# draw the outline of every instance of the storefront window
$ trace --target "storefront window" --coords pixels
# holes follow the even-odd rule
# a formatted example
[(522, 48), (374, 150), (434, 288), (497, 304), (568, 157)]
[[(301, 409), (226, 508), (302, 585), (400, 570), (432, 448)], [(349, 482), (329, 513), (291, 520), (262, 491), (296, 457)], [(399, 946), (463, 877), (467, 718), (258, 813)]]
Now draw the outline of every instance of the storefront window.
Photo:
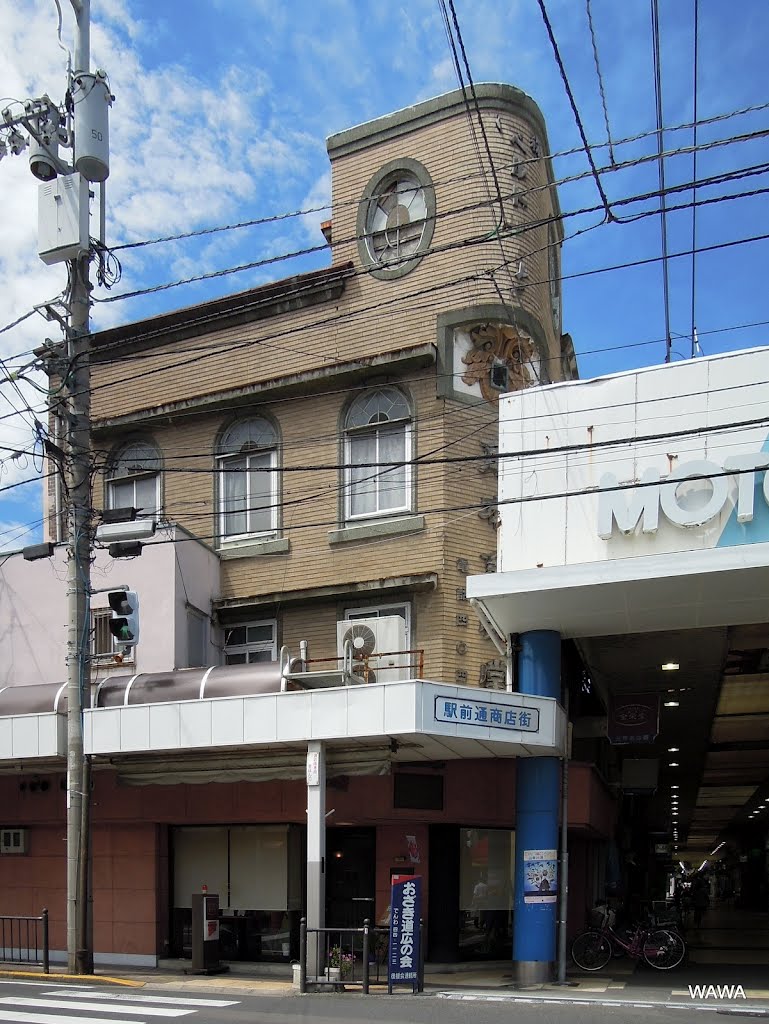
[(514, 877), (514, 832), (509, 830), (492, 829), (460, 829), (460, 905), (459, 944), (460, 960), (475, 959), (502, 959), (512, 956), (512, 912)]
[(178, 956), (190, 956), (191, 893), (200, 891), (201, 884), (206, 884), (209, 892), (219, 896), (220, 914), (220, 954), (224, 960), (287, 960), (297, 952), (298, 929), (301, 900), (301, 879), (297, 869), (301, 854), (297, 830), (285, 825), (272, 826), (182, 827), (173, 830), (174, 903), (172, 944)]

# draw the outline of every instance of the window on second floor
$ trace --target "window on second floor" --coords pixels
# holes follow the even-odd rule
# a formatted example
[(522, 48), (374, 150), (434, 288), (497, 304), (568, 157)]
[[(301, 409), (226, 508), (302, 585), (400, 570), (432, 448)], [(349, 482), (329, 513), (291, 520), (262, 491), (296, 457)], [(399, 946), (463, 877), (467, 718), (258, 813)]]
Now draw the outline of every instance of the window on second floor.
[(118, 644), (111, 631), (109, 624), (112, 618), (111, 610), (98, 609), (91, 612), (91, 623), (92, 627), (90, 651), (93, 664), (97, 665), (107, 663), (113, 663), (115, 654), (122, 654), (122, 662), (132, 662), (134, 658), (134, 649), (124, 649)]
[(111, 461), (107, 471), (107, 503), (109, 508), (136, 508), (142, 518), (157, 517), (161, 508), (160, 491), (160, 476), (161, 462), (159, 454), (152, 444), (142, 441), (130, 443), (121, 449)]
[(411, 510), (412, 505), (411, 486), (411, 413), (405, 397), (395, 388), (384, 387), (365, 392), (357, 397), (348, 410), (344, 423), (345, 441), (345, 518), (349, 520)]
[(219, 484), (219, 537), (225, 541), (241, 537), (271, 534), (277, 529), (278, 484), (277, 479), (277, 435), (274, 427), (264, 418), (237, 421), (225, 433), (218, 444), (217, 461)]
[(277, 661), (278, 657), (277, 642), (277, 620), (263, 620), (224, 627), (224, 664), (250, 664), (262, 662)]

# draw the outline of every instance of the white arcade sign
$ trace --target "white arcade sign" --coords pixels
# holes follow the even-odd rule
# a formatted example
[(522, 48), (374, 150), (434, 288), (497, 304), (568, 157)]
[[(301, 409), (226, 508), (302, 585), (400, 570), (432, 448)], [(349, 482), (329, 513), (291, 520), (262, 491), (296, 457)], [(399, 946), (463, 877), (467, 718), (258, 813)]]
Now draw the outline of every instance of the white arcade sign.
[[(600, 480), (597, 535), (606, 540), (611, 538), (615, 522), (621, 534), (633, 534), (640, 521), (642, 533), (657, 533), (660, 508), (671, 524), (684, 528), (701, 526), (718, 516), (728, 501), (732, 475), (737, 479), (737, 520), (741, 523), (751, 522), (754, 516), (755, 472), (769, 467), (769, 453), (760, 452), (728, 456), (722, 466), (704, 459), (690, 461), (679, 466), (665, 478), (661, 478), (659, 471), (650, 467), (644, 472), (637, 487), (624, 487), (613, 473), (605, 473)], [(762, 488), (764, 499), (769, 506), (769, 474), (765, 474)], [(686, 481), (701, 481), (705, 486), (682, 488)]]

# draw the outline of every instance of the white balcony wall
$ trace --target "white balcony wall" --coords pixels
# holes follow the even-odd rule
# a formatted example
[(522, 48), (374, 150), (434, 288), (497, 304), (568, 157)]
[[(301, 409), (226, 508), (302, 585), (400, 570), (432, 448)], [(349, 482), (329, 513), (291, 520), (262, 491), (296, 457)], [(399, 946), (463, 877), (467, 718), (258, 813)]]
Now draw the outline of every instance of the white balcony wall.
[[(176, 526), (146, 543), (140, 557), (113, 561), (106, 550), (97, 550), (90, 579), (94, 589), (117, 587), (124, 584), (137, 592), (140, 602), (140, 641), (128, 672), (159, 672), (187, 666), (187, 623), (188, 605), (210, 616), (211, 602), (218, 597), (219, 563), (217, 555)], [(66, 677), (67, 604), (66, 547), (58, 544), (51, 558), (27, 563), (19, 552), (6, 558), (0, 577), (0, 687), (65, 681)], [(108, 608), (107, 593), (93, 594), (92, 609)], [(215, 649), (208, 641), (210, 664), (215, 663)], [(103, 670), (115, 673), (117, 666), (108, 665)]]

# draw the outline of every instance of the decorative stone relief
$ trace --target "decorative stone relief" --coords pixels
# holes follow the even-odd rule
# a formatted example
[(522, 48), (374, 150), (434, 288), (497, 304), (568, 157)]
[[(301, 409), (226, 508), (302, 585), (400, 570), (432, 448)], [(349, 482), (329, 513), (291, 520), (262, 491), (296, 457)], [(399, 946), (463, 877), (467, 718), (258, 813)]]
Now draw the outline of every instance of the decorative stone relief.
[(496, 529), (499, 525), (500, 521), (500, 513), (495, 503), (496, 499), (491, 498), (485, 500), (489, 502), (483, 506), (478, 512), (478, 517), (487, 521), (490, 525)]
[(478, 472), (481, 474), (492, 472), (498, 474), (498, 458), (499, 448), (498, 444), (480, 441), (480, 445), (483, 457), (477, 465)]
[(484, 571), (487, 573), (495, 573), (497, 570), (497, 556), (496, 552), (492, 552), (480, 555), (480, 559), (484, 564)]
[[(489, 402), (496, 402), (501, 391), (517, 391), (532, 385), (538, 376), (536, 366), (539, 360), (533, 339), (521, 328), (501, 323), (483, 323), (456, 334), (465, 334), (471, 344), (460, 358), (467, 368), (461, 378), (462, 382), (474, 390), (479, 387), (482, 397)], [(492, 367), (507, 367), (507, 385), (501, 389), (492, 386), (491, 378)], [(522, 262), (515, 276), (516, 282), (523, 286), (523, 278), (529, 276)]]
[(499, 659), (495, 659), (483, 663), (480, 668), (479, 685), (486, 688), (501, 690), (506, 689), (506, 669), (505, 662)]

